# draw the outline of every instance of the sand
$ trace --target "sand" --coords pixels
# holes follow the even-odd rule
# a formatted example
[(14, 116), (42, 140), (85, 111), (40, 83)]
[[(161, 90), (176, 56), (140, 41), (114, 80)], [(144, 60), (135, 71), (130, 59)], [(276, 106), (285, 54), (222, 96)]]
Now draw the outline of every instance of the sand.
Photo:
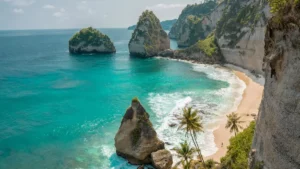
[[(264, 89), (262, 85), (255, 82), (244, 73), (239, 71), (234, 71), (237, 77), (244, 81), (247, 87), (246, 88), (243, 94), (243, 98), (236, 112), (239, 116), (243, 117), (240, 119), (245, 122), (242, 124), (243, 128), (247, 127), (251, 121), (253, 121), (256, 117), (258, 113), (260, 104), (262, 99), (263, 92), (263, 88)], [(219, 123), (219, 127), (214, 132), (215, 142), (218, 148), (218, 151), (214, 154), (205, 158), (205, 160), (209, 159), (213, 159), (216, 161), (220, 162), (221, 157), (225, 156), (227, 149), (228, 144), (229, 146), (229, 140), (233, 135), (234, 137), (234, 133), (230, 133), (228, 129), (225, 128), (226, 122), (227, 122), (227, 118), (225, 115), (224, 117)], [(229, 114), (231, 113), (230, 111)]]

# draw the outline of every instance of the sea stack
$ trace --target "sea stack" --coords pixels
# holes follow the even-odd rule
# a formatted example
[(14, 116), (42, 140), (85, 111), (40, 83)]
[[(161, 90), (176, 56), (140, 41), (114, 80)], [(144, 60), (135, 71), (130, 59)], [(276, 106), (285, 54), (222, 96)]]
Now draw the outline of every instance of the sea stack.
[(132, 35), (131, 39), (129, 43), (129, 50), (131, 55), (144, 57), (148, 57), (157, 56), (158, 53), (165, 50), (170, 48), (170, 41), (166, 32), (163, 30), (159, 20), (152, 11), (150, 11), (146, 10), (146, 11), (142, 13), (137, 24), (137, 26)]
[[(129, 163), (137, 165), (148, 164), (159, 165), (164, 167), (161, 169), (170, 169), (172, 165), (172, 157), (169, 151), (164, 149), (164, 143), (157, 136), (157, 134), (153, 127), (151, 122), (149, 119), (149, 115), (136, 97), (131, 101), (131, 106), (127, 110), (122, 120), (120, 128), (115, 137), (115, 144), (117, 155), (121, 156), (129, 161)], [(153, 156), (156, 159), (152, 159)], [(163, 157), (158, 157), (160, 155)]]
[(91, 27), (86, 28), (82, 29), (74, 35), (73, 36), (69, 41), (69, 52), (73, 54), (81, 54), (104, 53), (115, 53), (116, 51), (114, 44), (113, 44), (108, 36), (95, 29)]

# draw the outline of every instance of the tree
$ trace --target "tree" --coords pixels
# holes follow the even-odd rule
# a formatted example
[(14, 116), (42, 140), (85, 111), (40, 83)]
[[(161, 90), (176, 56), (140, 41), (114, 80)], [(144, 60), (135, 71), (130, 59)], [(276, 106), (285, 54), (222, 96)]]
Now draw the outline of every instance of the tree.
[(230, 128), (230, 132), (232, 133), (233, 132), (235, 133), (235, 137), (236, 135), (242, 127), (240, 124), (244, 122), (244, 121), (239, 120), (242, 118), (236, 114), (238, 113), (234, 113), (234, 112), (228, 115), (227, 116), (227, 123), (225, 127), (226, 127), (226, 129)]
[(205, 169), (206, 169), (205, 164), (205, 162), (201, 152), (201, 150), (197, 142), (197, 134), (201, 132), (203, 132), (203, 126), (201, 121), (201, 117), (198, 114), (198, 110), (194, 110), (194, 112), (191, 107), (187, 108), (184, 108), (183, 110), (183, 114), (182, 116), (178, 118), (180, 122), (178, 130), (179, 129), (181, 129), (185, 131), (187, 137), (188, 136), (190, 135), (195, 146), (198, 154)]
[(187, 142), (188, 141), (184, 141), (186, 142), (180, 143), (180, 147), (177, 147), (173, 149), (177, 154), (178, 157), (185, 161), (185, 163), (188, 163), (188, 160), (191, 159), (192, 159), (193, 155), (196, 151), (193, 147), (192, 149)]

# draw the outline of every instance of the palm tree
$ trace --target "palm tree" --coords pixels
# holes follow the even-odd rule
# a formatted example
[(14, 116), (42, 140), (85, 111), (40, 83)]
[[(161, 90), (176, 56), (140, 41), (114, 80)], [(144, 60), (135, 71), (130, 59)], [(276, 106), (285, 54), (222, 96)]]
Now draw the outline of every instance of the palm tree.
[(177, 147), (173, 149), (177, 154), (178, 157), (185, 161), (185, 163), (188, 163), (188, 160), (193, 158), (193, 154), (197, 151), (193, 148), (191, 148), (187, 142), (188, 141), (184, 141), (186, 142), (180, 143), (180, 147)]
[(236, 135), (239, 131), (240, 129), (244, 129), (243, 128), (240, 124), (244, 122), (244, 121), (239, 120), (242, 118), (236, 114), (238, 113), (234, 113), (234, 112), (228, 115), (227, 116), (227, 123), (225, 127), (226, 127), (226, 129), (230, 128), (230, 132), (232, 133), (233, 132), (235, 133), (235, 137)]
[(191, 107), (187, 108), (184, 108), (183, 111), (183, 116), (182, 116), (178, 118), (180, 122), (178, 130), (179, 129), (185, 130), (186, 136), (190, 135), (195, 146), (199, 156), (205, 168), (206, 169), (204, 159), (201, 152), (200, 148), (196, 140), (197, 140), (197, 133), (202, 132), (203, 132), (203, 126), (201, 121), (201, 117), (198, 114), (198, 110), (194, 110), (194, 112)]

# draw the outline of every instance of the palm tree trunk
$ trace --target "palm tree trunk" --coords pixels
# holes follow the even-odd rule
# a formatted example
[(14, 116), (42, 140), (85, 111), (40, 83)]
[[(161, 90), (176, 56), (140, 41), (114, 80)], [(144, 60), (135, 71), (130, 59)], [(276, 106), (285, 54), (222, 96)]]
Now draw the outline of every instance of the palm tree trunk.
[(204, 169), (206, 169), (205, 162), (202, 155), (199, 145), (198, 145), (196, 140), (193, 134), (192, 133), (191, 131), (190, 134), (192, 138), (192, 140), (196, 148), (197, 152), (200, 157), (201, 160), (203, 164)]

